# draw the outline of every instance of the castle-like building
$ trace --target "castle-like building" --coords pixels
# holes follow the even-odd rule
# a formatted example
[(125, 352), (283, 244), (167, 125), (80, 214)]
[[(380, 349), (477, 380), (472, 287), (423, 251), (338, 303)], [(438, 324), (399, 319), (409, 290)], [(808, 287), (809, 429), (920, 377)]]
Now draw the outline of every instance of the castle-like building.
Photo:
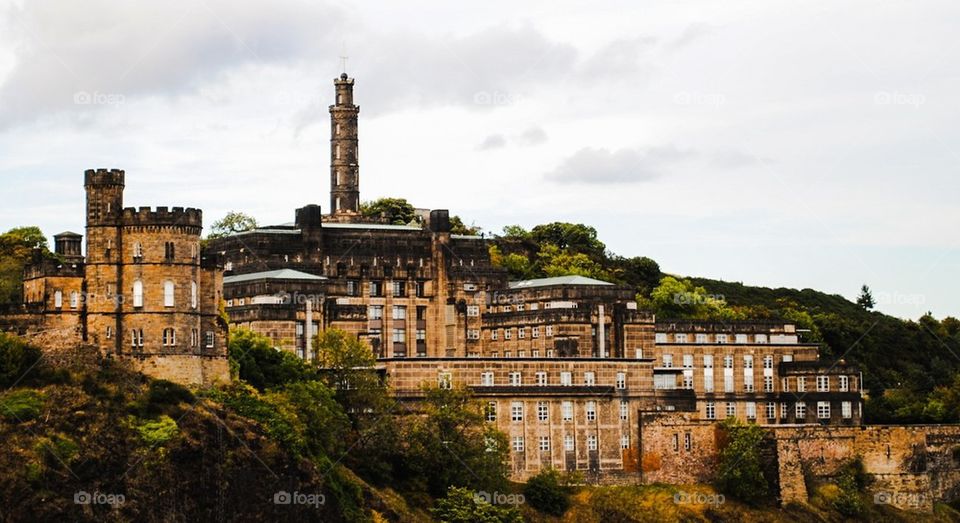
[[(855, 426), (861, 424), (862, 406), (860, 373), (850, 365), (820, 362), (817, 344), (805, 343), (791, 322), (698, 322), (663, 320), (637, 308), (633, 289), (577, 275), (510, 282), (504, 270), (492, 264), (485, 237), (452, 233), (448, 210), (431, 210), (421, 224), (391, 225), (364, 218), (359, 210), (358, 107), (354, 105), (353, 80), (344, 75), (335, 81), (336, 101), (331, 107), (330, 212), (324, 215), (317, 204), (296, 209), (294, 223), (255, 229), (212, 241), (209, 248), (225, 261), (224, 296), (231, 323), (268, 336), (277, 347), (310, 359), (312, 335), (327, 328), (342, 329), (367, 342), (378, 358), (382, 371), (397, 394), (414, 402), (422, 396), (422, 385), (469, 387), (486, 406), (486, 417), (509, 437), (514, 477), (522, 479), (545, 467), (584, 471), (599, 481), (632, 480), (640, 471), (644, 413), (676, 412), (695, 425), (731, 417), (767, 425), (804, 424)], [(698, 431), (678, 428), (671, 438), (679, 454), (703, 447)]]
[(69, 232), (55, 235), (55, 257), (45, 257), (40, 252), (24, 271), (24, 308), (17, 317), (21, 329), (28, 333), (51, 333), (67, 343), (79, 343), (100, 351), (102, 355), (127, 360), (145, 374), (189, 384), (203, 384), (230, 380), (226, 352), (226, 325), (219, 315), (223, 282), (222, 265), (201, 250), (202, 214), (199, 209), (124, 207), (125, 172), (121, 170), (98, 169), (85, 171), (86, 209), (86, 255), (81, 254), (82, 235)]

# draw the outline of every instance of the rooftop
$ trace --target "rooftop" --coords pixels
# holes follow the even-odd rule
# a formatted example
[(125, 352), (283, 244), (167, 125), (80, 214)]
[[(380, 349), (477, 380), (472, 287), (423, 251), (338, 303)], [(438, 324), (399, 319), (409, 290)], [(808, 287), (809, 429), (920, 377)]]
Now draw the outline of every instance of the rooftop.
[(612, 283), (599, 280), (578, 275), (568, 275), (564, 276), (509, 282), (509, 289), (517, 289), (543, 287), (562, 285), (597, 285), (612, 286)]
[(325, 280), (325, 277), (314, 275), (291, 269), (281, 269), (277, 270), (260, 272), (224, 277), (224, 284), (231, 284), (264, 279), (283, 280)]

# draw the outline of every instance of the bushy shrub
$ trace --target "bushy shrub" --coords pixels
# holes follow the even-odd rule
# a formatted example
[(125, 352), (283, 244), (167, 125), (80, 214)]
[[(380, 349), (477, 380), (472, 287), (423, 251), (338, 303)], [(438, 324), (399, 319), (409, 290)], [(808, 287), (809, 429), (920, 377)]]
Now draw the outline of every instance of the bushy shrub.
[(38, 391), (24, 389), (11, 391), (0, 396), (0, 417), (11, 422), (24, 422), (38, 417), (43, 408), (44, 398)]
[(529, 479), (524, 487), (523, 493), (527, 502), (539, 511), (556, 516), (562, 516), (570, 506), (570, 490), (561, 474), (553, 469), (547, 469)]
[(19, 337), (5, 333), (0, 332), (0, 388), (8, 388), (22, 381), (27, 374), (35, 369), (41, 356), (40, 350), (28, 344)]
[(745, 424), (731, 418), (722, 422), (721, 427), (727, 434), (727, 444), (720, 452), (716, 481), (718, 489), (724, 493), (751, 504), (759, 504), (768, 500), (768, 484), (763, 472), (763, 464), (760, 450), (764, 434), (762, 428), (754, 424)]
[(275, 349), (270, 339), (248, 330), (239, 329), (231, 333), (229, 344), (229, 357), (232, 365), (238, 368), (239, 378), (261, 391), (281, 386), (288, 383), (316, 379), (316, 372), (291, 352)]
[(444, 523), (522, 523), (523, 519), (516, 507), (492, 505), (470, 490), (465, 488), (450, 487), (445, 497), (438, 500), (431, 511), (438, 520)]
[(150, 447), (155, 447), (160, 446), (170, 441), (179, 433), (179, 429), (175, 420), (166, 415), (162, 415), (156, 420), (134, 420), (134, 427), (144, 443)]

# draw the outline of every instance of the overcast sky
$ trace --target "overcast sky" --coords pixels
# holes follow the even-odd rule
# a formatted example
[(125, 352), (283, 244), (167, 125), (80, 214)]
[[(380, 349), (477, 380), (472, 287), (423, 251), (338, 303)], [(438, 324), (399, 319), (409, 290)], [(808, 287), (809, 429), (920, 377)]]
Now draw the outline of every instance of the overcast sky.
[(310, 202), (329, 207), (329, 106), (345, 49), (360, 111), (361, 197), (403, 196), (419, 207), (449, 209), (489, 231), (561, 220), (593, 224), (608, 247), (617, 254), (652, 256), (665, 271), (769, 286), (808, 287), (855, 298), (861, 283), (870, 284), (882, 311), (904, 317), (960, 315), (960, 237), (958, 120), (960, 3), (948, 1), (666, 2), (437, 2), (195, 1), (0, 1), (0, 170), (4, 192), (0, 229), (37, 224), (49, 235), (65, 230), (83, 231), (83, 170), (113, 166), (127, 171), (126, 205), (200, 206), (208, 224), (232, 209), (253, 214), (262, 224), (292, 222), (294, 209)]

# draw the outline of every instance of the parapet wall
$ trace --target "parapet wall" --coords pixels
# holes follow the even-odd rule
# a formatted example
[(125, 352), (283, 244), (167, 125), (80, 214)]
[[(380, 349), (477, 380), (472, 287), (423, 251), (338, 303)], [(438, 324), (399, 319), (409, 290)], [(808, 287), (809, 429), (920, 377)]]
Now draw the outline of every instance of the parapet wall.
[(150, 207), (141, 207), (137, 208), (129, 207), (123, 209), (122, 222), (125, 226), (182, 226), (202, 228), (202, 211), (194, 208), (175, 207), (171, 208), (160, 206), (154, 210)]

